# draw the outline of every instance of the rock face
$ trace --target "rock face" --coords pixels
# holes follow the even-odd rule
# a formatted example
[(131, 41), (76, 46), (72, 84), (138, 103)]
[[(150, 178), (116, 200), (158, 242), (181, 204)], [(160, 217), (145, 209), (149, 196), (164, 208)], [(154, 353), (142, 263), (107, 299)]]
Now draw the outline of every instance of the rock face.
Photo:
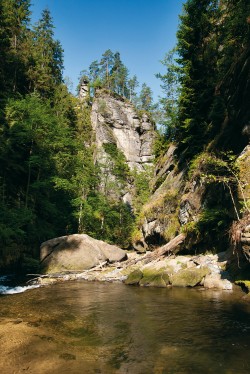
[(152, 149), (155, 135), (155, 127), (146, 114), (144, 114), (140, 117), (136, 111), (134, 106), (128, 100), (104, 90), (100, 90), (95, 96), (92, 107), (91, 122), (96, 135), (97, 157), (100, 160), (105, 160), (105, 151), (103, 148), (103, 144), (111, 143), (116, 145), (119, 150), (124, 154), (127, 163), (130, 169), (144, 170), (143, 169), (145, 165), (151, 165), (154, 158)]
[(141, 233), (141, 237), (134, 246), (140, 244), (145, 248), (147, 244), (160, 245), (165, 241), (173, 239), (178, 232), (180, 225), (178, 216), (179, 208), (179, 197), (183, 192), (185, 183), (184, 183), (183, 178), (184, 172), (178, 170), (175, 157), (176, 146), (170, 145), (166, 153), (162, 158), (156, 168), (154, 185), (156, 186), (155, 190), (149, 200), (144, 206), (142, 210), (141, 219), (139, 226)]
[(89, 83), (87, 79), (84, 79), (80, 87), (79, 96), (80, 101), (86, 100), (87, 96), (88, 98), (89, 93), (89, 89), (88, 85)]
[(121, 261), (127, 258), (126, 252), (115, 246), (93, 238), (85, 234), (76, 234), (72, 235), (55, 238), (42, 243), (40, 250), (40, 258), (43, 269), (48, 273), (60, 272), (69, 270), (73, 271), (86, 270), (98, 265), (103, 261), (114, 262)]
[(250, 192), (250, 145), (247, 145), (243, 150), (239, 156), (237, 160), (236, 164), (239, 170), (239, 175), (240, 183), (238, 189), (238, 197), (240, 201), (244, 208), (249, 210)]

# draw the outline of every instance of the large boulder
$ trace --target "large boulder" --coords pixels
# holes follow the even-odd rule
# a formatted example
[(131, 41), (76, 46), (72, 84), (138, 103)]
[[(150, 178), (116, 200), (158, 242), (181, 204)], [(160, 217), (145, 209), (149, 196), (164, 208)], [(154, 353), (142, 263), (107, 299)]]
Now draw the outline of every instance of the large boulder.
[(42, 267), (45, 272), (52, 273), (66, 271), (77, 271), (86, 270), (96, 266), (104, 261), (108, 261), (109, 263), (121, 261), (127, 258), (126, 252), (118, 247), (93, 238), (85, 234), (73, 234), (75, 235), (64, 236), (52, 239), (42, 243), (40, 250), (40, 259)]
[(197, 285), (202, 283), (203, 279), (206, 275), (210, 273), (210, 270), (206, 267), (202, 267), (198, 268), (190, 268), (178, 271), (177, 273), (173, 274), (170, 280), (173, 286), (184, 287), (193, 287)]

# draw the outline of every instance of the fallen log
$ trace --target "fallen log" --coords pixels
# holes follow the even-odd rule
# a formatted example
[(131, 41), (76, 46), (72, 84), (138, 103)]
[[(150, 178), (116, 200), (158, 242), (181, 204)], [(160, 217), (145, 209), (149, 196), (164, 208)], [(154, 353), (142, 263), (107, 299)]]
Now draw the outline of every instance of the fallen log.
[(141, 261), (145, 261), (147, 263), (163, 256), (167, 254), (170, 255), (170, 254), (174, 254), (175, 250), (179, 245), (183, 243), (186, 237), (186, 235), (182, 233), (181, 233), (171, 240), (168, 243), (152, 252), (145, 255), (139, 258), (125, 261), (124, 264), (126, 266), (135, 264)]
[(173, 252), (179, 245), (183, 243), (186, 237), (187, 236), (183, 233), (180, 234), (168, 242), (168, 243), (154, 251), (154, 252), (152, 253), (157, 255), (157, 257), (160, 256), (164, 255), (168, 252)]

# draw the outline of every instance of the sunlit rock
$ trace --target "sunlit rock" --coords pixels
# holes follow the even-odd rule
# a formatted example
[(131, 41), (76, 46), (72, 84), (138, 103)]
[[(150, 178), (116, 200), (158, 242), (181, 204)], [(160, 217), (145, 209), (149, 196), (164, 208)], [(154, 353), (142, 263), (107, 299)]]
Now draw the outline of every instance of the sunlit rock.
[(40, 258), (43, 269), (47, 272), (52, 273), (64, 271), (80, 271), (92, 268), (106, 261), (110, 263), (125, 260), (127, 256), (126, 252), (118, 247), (93, 238), (85, 234), (73, 234), (75, 235), (64, 236), (52, 239), (42, 243), (40, 251)]

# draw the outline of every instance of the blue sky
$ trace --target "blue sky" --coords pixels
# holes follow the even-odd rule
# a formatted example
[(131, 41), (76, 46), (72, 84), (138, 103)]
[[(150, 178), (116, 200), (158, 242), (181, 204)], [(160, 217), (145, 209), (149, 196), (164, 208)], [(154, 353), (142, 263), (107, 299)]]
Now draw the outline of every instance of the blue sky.
[(164, 71), (160, 61), (169, 50), (175, 45), (178, 22), (178, 16), (181, 12), (183, 0), (32, 0), (32, 22), (36, 22), (40, 17), (42, 10), (47, 7), (51, 12), (55, 27), (55, 37), (60, 40), (64, 50), (64, 63), (65, 69), (64, 76), (68, 76), (73, 83), (74, 90), (77, 85), (80, 71), (88, 68), (92, 61), (100, 59), (102, 54), (105, 50), (110, 49), (114, 52), (119, 51), (121, 55), (122, 60), (129, 70), (132, 77), (135, 73), (140, 83), (146, 82), (152, 89), (156, 100), (161, 93), (160, 81), (155, 77), (155, 73)]

